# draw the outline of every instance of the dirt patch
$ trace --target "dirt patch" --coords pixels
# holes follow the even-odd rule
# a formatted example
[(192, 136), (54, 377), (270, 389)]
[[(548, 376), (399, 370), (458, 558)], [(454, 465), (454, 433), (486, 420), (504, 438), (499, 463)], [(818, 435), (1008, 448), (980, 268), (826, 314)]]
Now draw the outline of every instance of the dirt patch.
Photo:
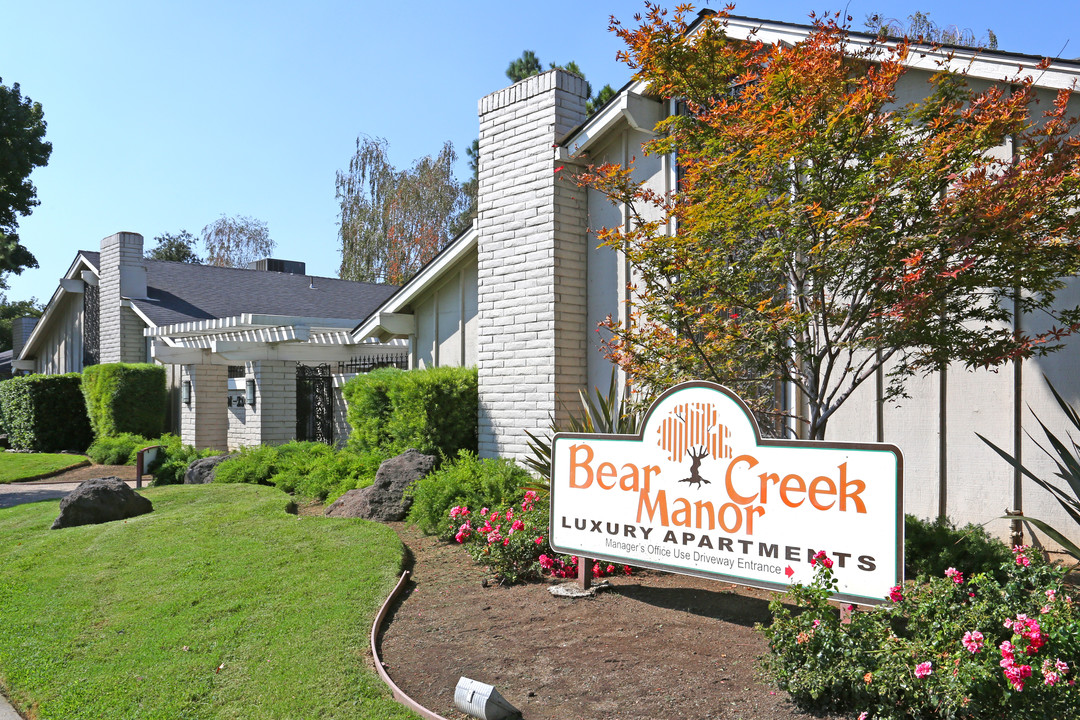
[(483, 586), (484, 574), (461, 548), (421, 535), (413, 526), (391, 523), (411, 552), (414, 574), (383, 635), (381, 650), (389, 674), (402, 689), (422, 705), (448, 718), (467, 718), (453, 708), (454, 688), (462, 675), (494, 686), (530, 720), (695, 718), (757, 720), (803, 720), (813, 717), (794, 708), (785, 694), (760, 681), (758, 660), (765, 652), (765, 642), (752, 626), (767, 621), (769, 593), (692, 577), (651, 572), (613, 578), (613, 588), (584, 601), (552, 597), (545, 582), (513, 587)]

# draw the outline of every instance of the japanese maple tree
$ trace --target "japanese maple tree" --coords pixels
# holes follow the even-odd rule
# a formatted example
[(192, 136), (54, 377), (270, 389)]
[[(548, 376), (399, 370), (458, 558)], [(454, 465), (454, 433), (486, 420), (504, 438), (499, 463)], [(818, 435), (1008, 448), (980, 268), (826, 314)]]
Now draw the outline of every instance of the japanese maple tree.
[[(779, 382), (794, 384), (806, 396), (807, 416), (799, 418), (810, 438), (823, 439), (830, 416), (880, 367), (888, 371), (887, 397), (898, 397), (910, 375), (958, 362), (972, 369), (1057, 350), (1062, 337), (1080, 328), (1080, 307), (1061, 307), (1056, 296), (1079, 265), (1080, 154), (1075, 119), (1067, 117), (1068, 89), (1040, 108), (1031, 76), (1016, 77), (1001, 85), (973, 87), (952, 57), (942, 55), (920, 101), (900, 104), (897, 89), (909, 70), (906, 60), (927, 47), (850, 35), (837, 16), (815, 17), (805, 39), (791, 46), (728, 36), (727, 7), (688, 33), (688, 5), (671, 15), (650, 3), (636, 28), (611, 25), (627, 45), (621, 56), (658, 97), (678, 100), (682, 110), (661, 122), (645, 153), (676, 153), (682, 176), (677, 191), (662, 196), (634, 180), (631, 167), (595, 165), (577, 179), (629, 208), (630, 223), (599, 232), (602, 242), (623, 250), (634, 271), (633, 311), (627, 324), (609, 318), (609, 356), (648, 390), (690, 378), (710, 379), (734, 388), (760, 413), (782, 415), (774, 392)], [(1029, 333), (1013, 329), (1014, 300), (1046, 330)]]

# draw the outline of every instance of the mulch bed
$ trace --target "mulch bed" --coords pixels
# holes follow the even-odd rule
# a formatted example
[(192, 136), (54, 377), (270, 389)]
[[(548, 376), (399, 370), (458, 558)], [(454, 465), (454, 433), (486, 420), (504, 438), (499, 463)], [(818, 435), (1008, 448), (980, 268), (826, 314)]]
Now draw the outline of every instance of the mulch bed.
[(453, 708), (454, 689), (461, 676), (491, 684), (523, 713), (525, 720), (701, 718), (756, 720), (804, 720), (813, 717), (794, 708), (787, 696), (761, 679), (759, 661), (767, 646), (753, 625), (767, 622), (770, 593), (692, 577), (648, 571), (612, 579), (614, 587), (589, 600), (552, 597), (548, 582), (506, 587), (484, 584), (485, 575), (460, 546), (443, 543), (403, 524), (392, 524), (411, 552), (413, 577), (388, 621), (380, 649), (390, 677), (414, 700), (447, 718), (467, 718)]

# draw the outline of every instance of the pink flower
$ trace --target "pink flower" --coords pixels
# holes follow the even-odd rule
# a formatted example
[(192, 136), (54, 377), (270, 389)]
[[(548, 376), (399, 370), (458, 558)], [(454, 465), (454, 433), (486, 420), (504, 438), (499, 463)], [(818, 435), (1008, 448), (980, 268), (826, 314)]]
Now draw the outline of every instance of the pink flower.
[(537, 537), (534, 542), (538, 545), (542, 544), (543, 540), (543, 539), (542, 535), (541, 537)]
[(964, 634), (962, 641), (963, 646), (971, 653), (978, 653), (981, 649), (983, 645), (984, 637), (980, 631), (969, 631)]
[(1052, 665), (1049, 658), (1042, 663), (1042, 671), (1044, 678), (1044, 684), (1048, 686), (1052, 686), (1059, 682), (1068, 671), (1068, 664), (1058, 658)]
[(903, 601), (902, 586), (898, 585), (892, 587), (889, 594), (888, 599), (895, 603)]
[(857, 720), (868, 720), (869, 715), (867, 711), (862, 711), (859, 716)]
[(932, 661), (925, 661), (925, 662), (918, 664), (915, 669), (915, 677), (920, 679), (929, 676), (932, 672)]
[(509, 521), (513, 520), (513, 517), (514, 513), (513, 508), (508, 508), (506, 511), (506, 520)]
[(520, 520), (515, 520), (511, 527), (510, 534), (511, 533), (524, 529), (524, 523)]
[(816, 565), (819, 561), (826, 568), (831, 569), (835, 563), (826, 555), (825, 551), (820, 551), (814, 555), (810, 562), (812, 566)]
[(1013, 546), (1013, 551), (1016, 556), (1015, 560), (1017, 564), (1026, 567), (1030, 566), (1030, 559), (1024, 553), (1028, 550), (1030, 546), (1026, 545)]
[(488, 513), (488, 508), (484, 507), (483, 507), (480, 512), (481, 517), (482, 516), (486, 516)]
[(945, 576), (952, 579), (956, 584), (961, 584), (963, 581), (963, 576), (961, 572), (952, 567), (945, 570)]

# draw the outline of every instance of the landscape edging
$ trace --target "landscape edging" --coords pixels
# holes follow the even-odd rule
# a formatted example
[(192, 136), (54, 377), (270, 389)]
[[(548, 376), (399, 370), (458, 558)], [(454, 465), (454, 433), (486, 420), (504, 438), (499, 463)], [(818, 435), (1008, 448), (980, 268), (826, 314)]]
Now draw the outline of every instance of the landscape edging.
[(385, 684), (389, 687), (396, 701), (420, 715), (427, 720), (448, 720), (443, 717), (419, 704), (398, 687), (390, 677), (384, 668), (378, 649), (378, 637), (382, 629), (382, 625), (389, 611), (390, 607), (404, 588), (406, 583), (410, 576), (410, 571), (404, 570), (396, 585), (380, 608), (374, 620), (370, 635), (370, 645), (376, 671)]

